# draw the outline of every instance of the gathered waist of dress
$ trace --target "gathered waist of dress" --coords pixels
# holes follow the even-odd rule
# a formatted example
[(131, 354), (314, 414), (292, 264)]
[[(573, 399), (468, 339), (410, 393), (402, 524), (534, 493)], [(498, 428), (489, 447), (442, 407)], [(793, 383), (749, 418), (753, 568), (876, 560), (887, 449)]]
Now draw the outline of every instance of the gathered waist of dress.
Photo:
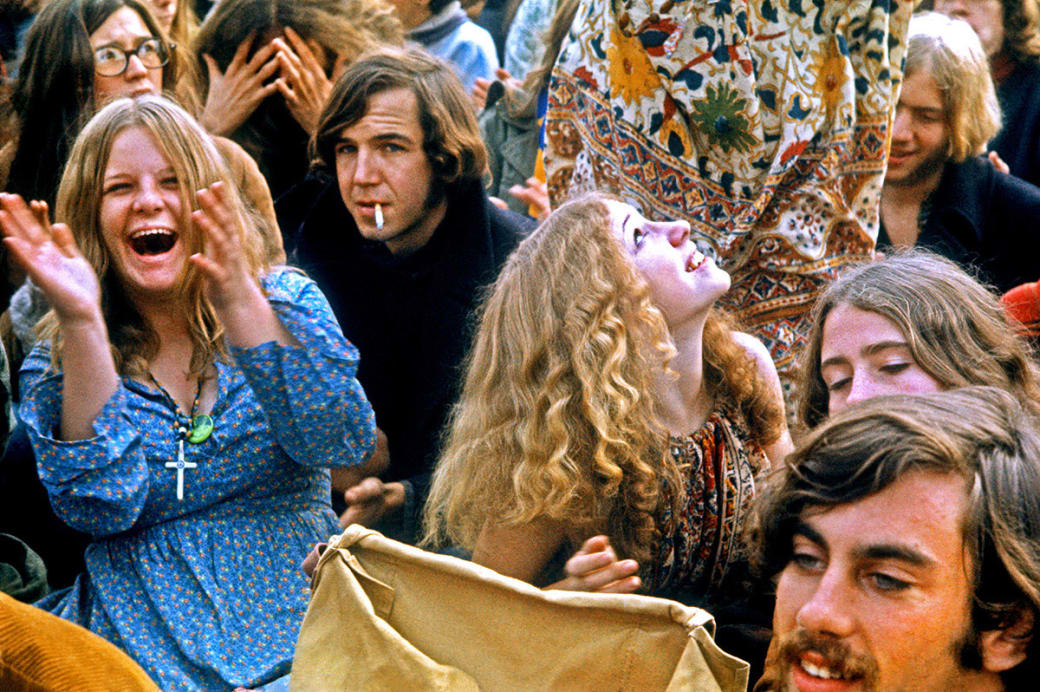
[(294, 494), (263, 497), (237, 497), (189, 510), (182, 513), (151, 517), (146, 512), (130, 530), (117, 536), (126, 536), (157, 529), (166, 529), (172, 526), (192, 522), (207, 522), (229, 520), (237, 522), (278, 523), (278, 518), (288, 516), (311, 520), (323, 517), (334, 523), (335, 517), (329, 504), (316, 500), (310, 491), (302, 491)]

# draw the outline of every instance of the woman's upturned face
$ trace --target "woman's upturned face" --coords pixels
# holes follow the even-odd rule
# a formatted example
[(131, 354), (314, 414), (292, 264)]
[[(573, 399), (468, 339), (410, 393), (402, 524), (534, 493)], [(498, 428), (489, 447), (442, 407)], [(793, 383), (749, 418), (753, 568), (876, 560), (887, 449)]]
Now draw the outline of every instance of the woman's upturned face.
[(943, 386), (916, 362), (906, 338), (894, 322), (877, 313), (863, 310), (847, 304), (839, 304), (828, 313), (823, 326), (820, 357), (822, 378), (828, 390), (829, 413), (833, 414), (854, 403), (882, 395), (901, 394), (919, 394), (943, 391)]
[(652, 300), (661, 311), (672, 330), (706, 313), (729, 288), (731, 279), (726, 272), (717, 267), (714, 261), (700, 253), (690, 239), (689, 225), (684, 221), (653, 222), (645, 218), (631, 205), (612, 200), (606, 200), (615, 234), (629, 252), (637, 269), (649, 285)]
[[(99, 106), (116, 98), (138, 96), (144, 94), (161, 94), (162, 88), (163, 68), (148, 69), (137, 55), (131, 54), (124, 72), (119, 75), (110, 77), (98, 75), (95, 71), (94, 82), (94, 91), (95, 103)], [(110, 15), (89, 38), (91, 49), (95, 52), (101, 48), (110, 46), (125, 51), (134, 51), (145, 41), (154, 37), (136, 10), (124, 6)]]
[(131, 127), (120, 132), (113, 141), (103, 180), (99, 216), (100, 229), (115, 270), (128, 294), (142, 296), (168, 296), (174, 291), (189, 254), (184, 236), (188, 222), (176, 173), (150, 133), (139, 127)]

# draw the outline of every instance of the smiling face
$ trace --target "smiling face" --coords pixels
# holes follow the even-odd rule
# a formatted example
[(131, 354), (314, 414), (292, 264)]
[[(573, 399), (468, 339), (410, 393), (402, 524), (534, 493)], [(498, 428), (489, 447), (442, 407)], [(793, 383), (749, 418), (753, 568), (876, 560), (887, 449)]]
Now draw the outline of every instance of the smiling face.
[(189, 254), (185, 234), (186, 217), (177, 175), (150, 133), (137, 126), (122, 131), (114, 138), (104, 175), (99, 213), (99, 224), (104, 244), (111, 259), (113, 268), (128, 294), (143, 298), (168, 297), (175, 291)]
[(893, 124), (891, 147), (884, 184), (888, 186), (911, 186), (938, 179), (941, 175), (948, 152), (949, 124), (942, 93), (926, 67), (922, 67), (906, 77), (900, 93)]
[[(137, 55), (131, 55), (124, 72), (118, 76), (107, 77), (94, 74), (94, 94), (95, 102), (100, 105), (119, 97), (161, 93), (163, 68), (147, 69)], [(91, 49), (96, 52), (101, 47), (111, 46), (127, 51), (136, 50), (141, 43), (154, 37), (138, 13), (129, 7), (123, 7), (110, 15), (89, 38)]]
[(613, 200), (606, 200), (615, 235), (628, 251), (636, 268), (648, 283), (652, 300), (661, 312), (672, 331), (691, 320), (705, 316), (716, 301), (730, 288), (730, 278), (728, 274), (716, 266), (715, 262), (698, 251), (690, 238), (690, 226), (684, 221), (653, 222), (646, 219), (633, 206)]
[(963, 647), (974, 643), (970, 635), (971, 567), (963, 536), (968, 491), (966, 480), (956, 475), (912, 470), (878, 493), (818, 512), (804, 511), (793, 539), (791, 560), (779, 576), (773, 632), (778, 641), (783, 688), (805, 692), (843, 692), (855, 690), (916, 690), (986, 689), (985, 673), (964, 670), (959, 663)]
[(938, 381), (920, 367), (915, 360), (905, 337), (893, 322), (878, 313), (862, 310), (847, 304), (839, 304), (828, 313), (823, 326), (820, 355), (820, 373), (828, 391), (829, 414), (833, 414), (851, 404), (878, 396), (894, 394), (920, 394), (940, 391), (944, 389)]
[[(393, 254), (408, 254), (424, 246), (430, 239), (446, 212), (447, 202), (434, 188), (439, 185), (423, 146), (424, 136), (419, 121), (418, 102), (412, 90), (401, 88), (376, 93), (369, 97), (365, 114), (356, 122), (343, 129), (334, 148), (337, 178), (344, 203), (365, 238), (383, 242)], [(375, 205), (380, 204), (383, 220), (382, 230), (376, 225)]]

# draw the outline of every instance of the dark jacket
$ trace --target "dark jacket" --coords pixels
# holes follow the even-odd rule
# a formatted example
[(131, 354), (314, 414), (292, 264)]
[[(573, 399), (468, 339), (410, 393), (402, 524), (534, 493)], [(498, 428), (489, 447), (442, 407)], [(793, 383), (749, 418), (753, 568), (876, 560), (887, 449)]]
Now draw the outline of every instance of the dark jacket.
[(428, 476), (438, 459), (440, 434), (459, 391), (464, 373), (461, 368), (473, 332), (472, 315), (482, 288), (493, 283), (505, 259), (534, 225), (533, 220), (493, 207), (478, 181), (448, 195), (447, 214), (425, 247), (404, 258), (392, 256), (383, 243), (365, 240), (344, 206), (334, 180), (318, 191), (310, 212), (305, 214), (297, 235), (296, 262), (318, 283), (328, 298), (347, 338), (359, 349), (361, 356), (358, 377), (375, 411), (378, 426), (387, 434), (391, 465), (383, 480), (404, 480), (409, 504), (401, 537), (414, 540), (417, 527), (413, 522), (426, 494)]
[(485, 109), (479, 117), (481, 136), (487, 146), (489, 166), (492, 178), (489, 194), (506, 201), (510, 209), (521, 214), (526, 214), (529, 206), (511, 195), (508, 190), (514, 185), (525, 186), (526, 180), (534, 174), (539, 147), (540, 129), (536, 105), (532, 103), (522, 110), (517, 105), (530, 98), (523, 92), (517, 93), (513, 102), (506, 95), (506, 89), (502, 81), (496, 81), (489, 87)]
[(1026, 63), (1017, 63), (1013, 71), (997, 86), (997, 94), (1002, 113), (1003, 127), (990, 145), (1008, 165), (1012, 174), (1035, 185), (1040, 185), (1040, 62), (1033, 60)]
[[(1040, 268), (1040, 189), (1012, 175), (1000, 173), (984, 159), (973, 158), (959, 164), (947, 163), (938, 187), (926, 202), (929, 210), (916, 244), (929, 249), (968, 268), (976, 268), (981, 279), (993, 285), (1002, 293), (1022, 283), (1035, 280)], [(878, 239), (878, 249), (883, 251), (892, 246), (882, 226)]]

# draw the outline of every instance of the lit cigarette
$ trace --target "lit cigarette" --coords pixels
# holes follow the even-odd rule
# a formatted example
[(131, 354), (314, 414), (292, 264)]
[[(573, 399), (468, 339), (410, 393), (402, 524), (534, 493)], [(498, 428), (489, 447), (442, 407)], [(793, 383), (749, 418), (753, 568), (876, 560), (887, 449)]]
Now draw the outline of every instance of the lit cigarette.
[(384, 219), (381, 204), (376, 203), (374, 216), (377, 229), (381, 231), (384, 225)]

